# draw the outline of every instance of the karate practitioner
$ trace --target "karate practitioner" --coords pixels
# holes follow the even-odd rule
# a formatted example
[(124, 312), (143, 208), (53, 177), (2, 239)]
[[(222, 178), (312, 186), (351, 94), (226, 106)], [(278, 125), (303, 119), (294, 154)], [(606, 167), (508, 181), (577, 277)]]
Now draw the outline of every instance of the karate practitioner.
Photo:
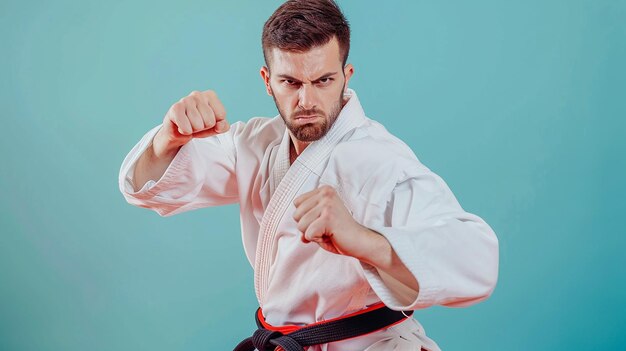
[[(279, 345), (285, 350), (439, 350), (410, 313), (433, 305), (468, 306), (490, 297), (496, 283), (498, 268), (498, 241), (492, 229), (480, 218), (463, 210), (444, 181), (419, 161), (411, 150), (379, 123), (366, 117), (355, 91), (347, 87), (355, 68), (347, 62), (350, 40), (349, 26), (337, 5), (331, 0), (286, 1), (267, 21), (263, 29), (262, 42), (266, 65), (259, 71), (268, 94), (274, 99), (279, 114), (272, 118), (259, 117), (229, 125), (224, 107), (214, 91), (195, 91), (173, 104), (160, 124), (148, 132), (124, 159), (119, 176), (119, 188), (128, 202), (166, 216), (204, 207), (239, 203), (244, 251), (255, 272), (255, 291), (260, 307), (257, 316), (260, 329), (236, 349), (273, 349)], [(339, 340), (307, 343), (295, 329), (318, 326), (326, 320), (343, 321), (343, 325), (331, 325), (344, 335)], [(355, 335), (347, 334), (347, 324), (363, 329)], [(417, 126), (420, 116), (412, 116)]]

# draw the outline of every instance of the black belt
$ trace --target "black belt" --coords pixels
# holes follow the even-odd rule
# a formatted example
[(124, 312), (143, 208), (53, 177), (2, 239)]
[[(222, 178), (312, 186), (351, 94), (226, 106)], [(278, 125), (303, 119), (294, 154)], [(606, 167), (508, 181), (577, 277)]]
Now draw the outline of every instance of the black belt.
[(286, 351), (304, 351), (304, 347), (309, 346), (329, 343), (364, 335), (386, 328), (398, 323), (411, 316), (413, 311), (404, 312), (392, 310), (380, 303), (361, 311), (331, 320), (323, 321), (300, 327), (296, 326), (273, 327), (266, 323), (260, 308), (256, 312), (255, 317), (258, 328), (251, 337), (245, 339), (237, 345), (233, 351), (253, 351), (257, 349), (261, 351), (273, 351), (279, 346)]

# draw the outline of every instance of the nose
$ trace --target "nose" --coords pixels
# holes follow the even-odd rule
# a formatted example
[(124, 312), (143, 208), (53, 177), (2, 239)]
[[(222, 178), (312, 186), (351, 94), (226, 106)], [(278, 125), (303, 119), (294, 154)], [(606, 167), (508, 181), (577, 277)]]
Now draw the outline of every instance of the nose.
[(310, 84), (302, 84), (299, 93), (299, 105), (302, 109), (306, 110), (310, 110), (316, 106), (317, 98), (315, 88)]

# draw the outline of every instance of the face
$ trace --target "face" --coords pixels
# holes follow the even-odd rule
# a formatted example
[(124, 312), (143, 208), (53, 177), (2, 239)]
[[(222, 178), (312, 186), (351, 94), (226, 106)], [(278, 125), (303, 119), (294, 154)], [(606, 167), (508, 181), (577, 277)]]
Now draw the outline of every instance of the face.
[(265, 67), (261, 68), (261, 75), (264, 80), (268, 94), (272, 96), (282, 118), (293, 137), (302, 142), (311, 142), (322, 138), (328, 131), (338, 116), (344, 104), (343, 95), (353, 71), (351, 63), (343, 67), (337, 40), (333, 38), (326, 44), (300, 53), (281, 50), (277, 48), (271, 49), (270, 68)]

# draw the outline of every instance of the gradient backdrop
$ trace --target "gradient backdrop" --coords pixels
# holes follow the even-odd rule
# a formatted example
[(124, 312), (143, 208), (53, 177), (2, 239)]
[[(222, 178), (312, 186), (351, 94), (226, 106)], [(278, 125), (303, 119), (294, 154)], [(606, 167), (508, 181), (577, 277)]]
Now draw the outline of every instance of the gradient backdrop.
[[(146, 131), (160, 122), (170, 105), (193, 90), (216, 89), (233, 121), (277, 114), (272, 99), (266, 95), (257, 70), (263, 65), (260, 43), (261, 27), (280, 1), (5, 1), (0, 2), (0, 104), (2, 110), (0, 185), (0, 350), (165, 350), (228, 350), (252, 331), (255, 300), (252, 283), (253, 273), (242, 253), (237, 206), (199, 210), (168, 218), (127, 204), (117, 189), (118, 169), (125, 155)], [(501, 247), (500, 280), (492, 298), (465, 310), (437, 307), (417, 312), (417, 317), (444, 350), (620, 350), (626, 343), (626, 271), (624, 222), (626, 186), (626, 1), (561, 0), (543, 1), (345, 1), (339, 1), (352, 25), (353, 40), (350, 60), (356, 68), (351, 87), (357, 91), (367, 113), (409, 144), (423, 162), (445, 179), (465, 209), (486, 218), (498, 234)]]

